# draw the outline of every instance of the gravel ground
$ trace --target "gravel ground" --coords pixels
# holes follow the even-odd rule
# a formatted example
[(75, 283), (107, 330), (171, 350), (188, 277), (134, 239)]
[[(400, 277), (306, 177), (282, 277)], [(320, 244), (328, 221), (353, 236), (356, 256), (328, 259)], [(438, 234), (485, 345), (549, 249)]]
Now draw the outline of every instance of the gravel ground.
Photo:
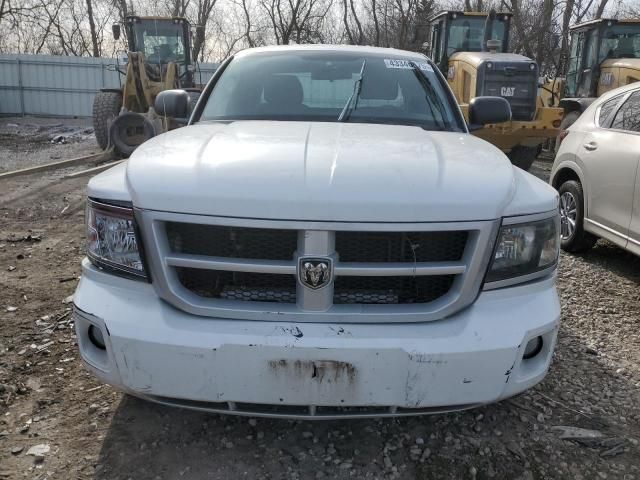
[[(65, 479), (237, 479), (375, 478), (430, 479), (436, 478), (581, 479), (640, 479), (640, 301), (640, 260), (602, 240), (587, 256), (562, 256), (558, 278), (564, 316), (551, 372), (540, 385), (513, 399), (462, 413), (413, 418), (307, 422), (230, 417), (166, 408), (125, 396), (94, 380), (81, 366), (70, 320), (69, 296), (75, 288), (83, 254), (83, 218), (85, 178), (63, 179), (59, 171), (0, 181), (0, 478)], [(32, 151), (0, 138), (0, 159), (17, 154), (21, 163)], [(549, 174), (550, 162), (541, 159), (532, 172), (542, 177)], [(40, 150), (44, 156), (55, 154), (59, 146), (50, 144)], [(77, 142), (82, 151), (94, 148), (89, 140)]]
[[(56, 119), (37, 117), (0, 117), (0, 173), (20, 169), (99, 152), (93, 136), (93, 130), (90, 119)], [(90, 143), (89, 151), (86, 150)]]

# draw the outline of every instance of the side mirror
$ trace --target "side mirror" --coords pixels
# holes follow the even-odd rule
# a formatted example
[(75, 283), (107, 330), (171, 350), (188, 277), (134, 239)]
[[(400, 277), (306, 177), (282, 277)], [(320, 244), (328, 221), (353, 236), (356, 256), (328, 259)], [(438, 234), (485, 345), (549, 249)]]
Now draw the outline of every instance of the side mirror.
[(120, 32), (121, 34), (120, 25), (118, 24), (113, 24), (112, 27), (112, 31), (114, 39), (117, 40), (120, 38)]
[(190, 104), (190, 97), (188, 91), (177, 89), (161, 91), (156, 97), (154, 103), (154, 109), (158, 115), (181, 119), (188, 117)]
[(470, 130), (478, 129), (487, 124), (507, 122), (511, 120), (511, 110), (509, 102), (505, 99), (501, 97), (491, 96), (474, 97), (470, 102), (469, 107), (469, 126)]

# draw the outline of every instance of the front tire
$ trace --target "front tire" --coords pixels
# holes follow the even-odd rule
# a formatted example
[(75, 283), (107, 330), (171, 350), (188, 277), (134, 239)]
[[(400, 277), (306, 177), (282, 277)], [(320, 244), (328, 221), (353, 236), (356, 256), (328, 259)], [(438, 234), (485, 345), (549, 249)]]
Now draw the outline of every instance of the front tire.
[(574, 179), (563, 183), (559, 188), (560, 204), (561, 232), (561, 246), (563, 250), (572, 253), (582, 253), (587, 251), (595, 245), (598, 238), (584, 230), (584, 196), (582, 185)]
[(119, 114), (122, 107), (122, 95), (120, 92), (108, 91), (100, 91), (96, 93), (93, 105), (93, 121), (94, 131), (97, 142), (101, 149), (106, 150), (110, 144), (109, 137), (109, 128), (110, 124)]
[(143, 114), (132, 112), (126, 112), (115, 119), (111, 124), (109, 131), (109, 135), (116, 152), (123, 157), (129, 157), (137, 147), (157, 134), (156, 129), (152, 122)]
[(508, 152), (507, 157), (511, 160), (512, 164), (524, 170), (524, 171), (528, 171), (531, 167), (538, 155), (539, 151), (538, 147), (527, 147), (519, 145), (512, 148), (510, 152)]

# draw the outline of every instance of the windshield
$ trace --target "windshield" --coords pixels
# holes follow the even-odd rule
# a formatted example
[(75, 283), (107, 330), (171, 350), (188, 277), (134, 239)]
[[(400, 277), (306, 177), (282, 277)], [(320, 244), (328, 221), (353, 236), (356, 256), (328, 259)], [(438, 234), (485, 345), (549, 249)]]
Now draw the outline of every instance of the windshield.
[[(383, 55), (328, 51), (290, 51), (248, 55), (232, 60), (215, 85), (202, 112), (200, 120), (283, 120), (336, 122), (340, 120), (358, 123), (382, 123), (419, 126), (431, 130), (464, 131), (464, 125), (449, 91), (423, 56), (401, 57), (391, 54)], [(343, 115), (346, 106), (349, 114)]]
[[(450, 20), (449, 35), (447, 46), (447, 58), (457, 52), (476, 52), (483, 51), (484, 29), (486, 21), (486, 17), (478, 16), (460, 16)], [(505, 31), (505, 22), (496, 18), (493, 22), (493, 28), (489, 39), (494, 40), (500, 40), (501, 45), (497, 52), (503, 52), (506, 44)]]
[(135, 50), (142, 52), (147, 62), (153, 64), (165, 64), (171, 62), (185, 63), (185, 50), (183, 40), (183, 25), (165, 20), (141, 20), (132, 24), (135, 40)]
[(616, 25), (604, 29), (599, 61), (612, 58), (640, 58), (640, 25)]

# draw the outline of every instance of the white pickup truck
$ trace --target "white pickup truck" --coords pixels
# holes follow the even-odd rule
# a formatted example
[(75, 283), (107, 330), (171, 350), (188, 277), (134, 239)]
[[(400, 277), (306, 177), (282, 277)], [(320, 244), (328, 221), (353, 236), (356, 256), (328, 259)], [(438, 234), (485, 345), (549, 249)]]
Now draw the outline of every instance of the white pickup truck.
[(472, 101), (468, 128), (445, 81), (430, 60), (419, 54), (391, 49), (329, 46), (292, 46), (246, 50), (223, 62), (193, 109), (188, 93), (177, 90), (160, 93), (154, 106), (160, 115), (189, 118), (188, 125), (145, 142), (126, 162), (93, 178), (89, 183), (87, 217), (88, 252), (74, 300), (75, 323), (82, 360), (99, 379), (131, 394), (164, 404), (234, 414), (313, 418), (422, 414), (469, 408), (509, 397), (541, 381), (549, 369), (561, 312), (555, 284), (559, 242), (558, 199), (554, 189), (513, 165), (497, 148), (467, 133), (470, 127), (509, 120), (510, 108), (502, 98), (480, 97)]

